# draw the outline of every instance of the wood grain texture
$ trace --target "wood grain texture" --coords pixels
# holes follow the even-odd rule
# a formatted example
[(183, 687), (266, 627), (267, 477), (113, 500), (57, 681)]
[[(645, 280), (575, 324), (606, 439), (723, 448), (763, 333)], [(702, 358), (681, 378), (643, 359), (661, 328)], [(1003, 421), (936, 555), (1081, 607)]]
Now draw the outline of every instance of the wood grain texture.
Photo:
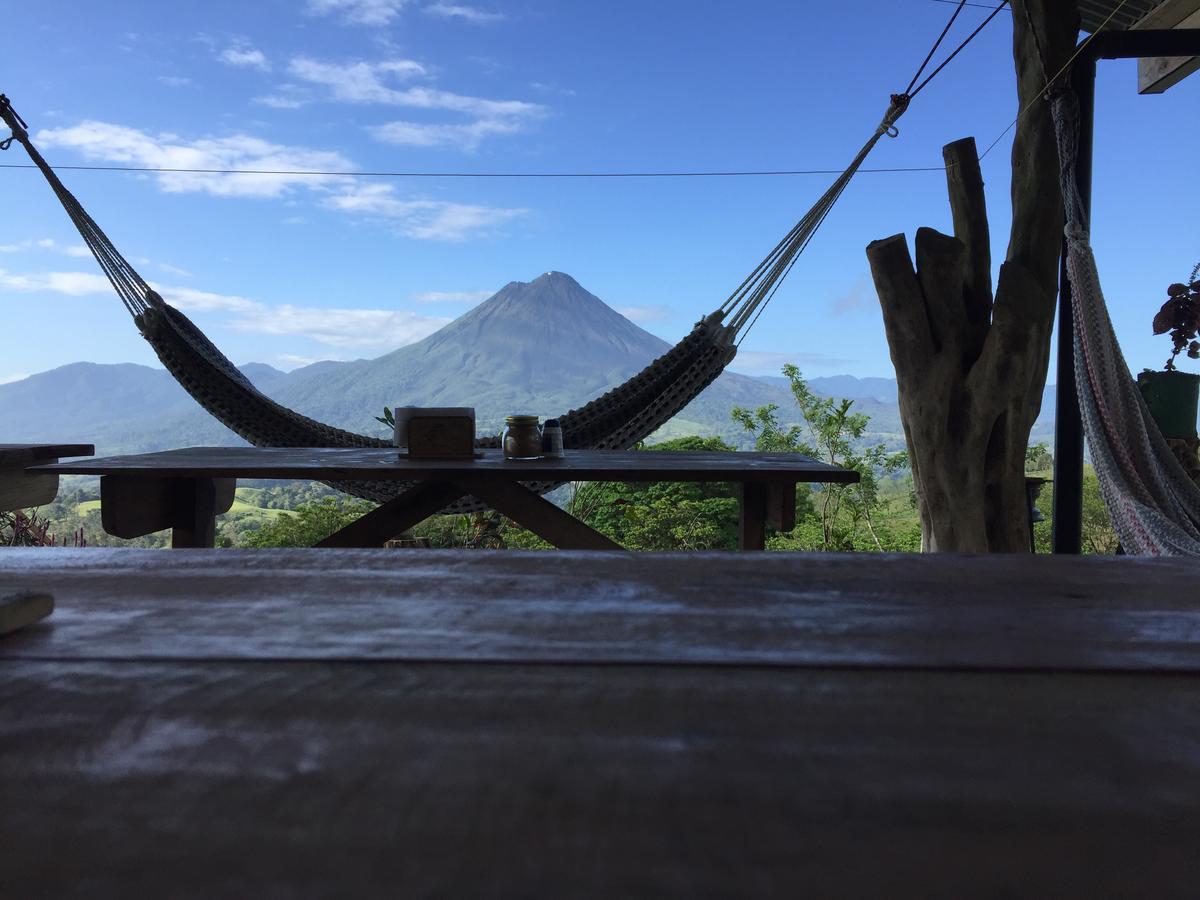
[(7, 591), (39, 589), (54, 594), (58, 604), (54, 619), (5, 638), (0, 659), (337, 659), (624, 663), (1199, 672), (1200, 668), (1200, 601), (1178, 587), (1200, 579), (1200, 561), (1176, 559), (763, 554), (477, 553), (446, 551), (187, 551), (95, 549), (0, 551), (0, 579)]
[(200, 897), (729, 896), (1097, 897), (1194, 896), (1200, 843), (1200, 694), (1192, 677), (989, 674), (752, 669), (215, 662), (204, 664), (15, 661), (0, 664), (0, 846), (0, 896)]
[(1179, 586), (1197, 582), (1200, 560), (698, 554), (59, 550), (0, 551), (0, 580), (6, 592), (36, 585), (58, 599), (56, 616), (0, 641), (0, 897), (839, 896), (843, 897), (1192, 896), (1200, 873), (1200, 604)]
[(505, 460), (500, 450), (486, 450), (482, 459), (452, 460), (414, 459), (400, 456), (395, 449), (341, 448), (235, 448), (201, 447), (144, 454), (75, 461), (45, 467), (45, 471), (67, 474), (131, 475), (169, 477), (227, 477), (337, 480), (356, 479), (405, 480), (444, 478), (457, 474), (495, 473), (524, 480), (673, 481), (774, 481), (851, 483), (857, 481), (857, 473), (795, 454), (699, 452), (569, 451), (565, 458), (524, 461)]

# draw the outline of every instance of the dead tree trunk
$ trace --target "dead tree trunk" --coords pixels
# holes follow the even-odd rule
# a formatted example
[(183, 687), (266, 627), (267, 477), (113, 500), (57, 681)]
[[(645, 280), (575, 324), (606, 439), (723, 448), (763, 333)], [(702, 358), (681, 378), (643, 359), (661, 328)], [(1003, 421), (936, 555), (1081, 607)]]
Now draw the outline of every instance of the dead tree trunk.
[(1020, 115), (1013, 146), (1011, 192), (1013, 213), (1007, 257), (993, 295), (988, 227), (982, 179), (974, 139), (966, 138), (944, 147), (954, 238), (925, 227), (916, 231), (915, 269), (903, 234), (875, 241), (867, 249), (899, 386), (899, 397), (921, 522), (924, 551), (1009, 552), (1028, 550), (1028, 517), (1024, 478), (1025, 453), (1031, 427), (1038, 414), (1047, 371), (1056, 298), (1063, 217), (1054, 134), (1046, 100), (1039, 97), (1047, 82), (1070, 58), (1079, 25), (1074, 5), (1051, 0), (1013, 0), (1014, 44)]

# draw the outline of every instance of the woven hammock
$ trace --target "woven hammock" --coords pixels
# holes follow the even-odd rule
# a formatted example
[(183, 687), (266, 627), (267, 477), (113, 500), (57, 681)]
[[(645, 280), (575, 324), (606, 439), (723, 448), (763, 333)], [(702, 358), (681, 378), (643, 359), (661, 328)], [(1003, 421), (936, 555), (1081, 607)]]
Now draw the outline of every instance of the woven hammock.
[[(716, 311), (702, 319), (681, 341), (627, 381), (581, 407), (559, 416), (566, 449), (627, 449), (665, 424), (715, 379), (735, 356), (737, 340), (753, 325), (856, 172), (883, 135), (896, 135), (895, 123), (908, 106), (909, 94), (894, 95), (882, 121), (842, 174)], [(0, 116), (13, 134), (0, 145), (4, 150), (14, 140), (21, 143), (54, 192), (96, 260), (166, 369), (203, 408), (252, 445), (284, 447), (388, 447), (391, 443), (324, 424), (278, 404), (257, 390), (227, 357), (181, 312), (166, 303), (130, 265), (31, 143), (27, 127), (5, 96), (0, 94)], [(361, 498), (385, 502), (410, 487), (406, 482), (340, 482), (331, 485)], [(499, 447), (499, 436), (476, 439), (478, 448)], [(541, 492), (556, 486), (542, 483), (527, 485)]]
[(1066, 258), (1074, 305), (1075, 379), (1086, 437), (1109, 516), (1123, 548), (1133, 554), (1200, 556), (1200, 492), (1166, 442), (1150, 414), (1123, 357), (1103, 297), (1097, 265), (1090, 244), (1089, 223), (1078, 188), (1076, 173), (1079, 116), (1077, 96), (1066, 88), (1053, 99), (1053, 119), (1057, 135), (1065, 212)]

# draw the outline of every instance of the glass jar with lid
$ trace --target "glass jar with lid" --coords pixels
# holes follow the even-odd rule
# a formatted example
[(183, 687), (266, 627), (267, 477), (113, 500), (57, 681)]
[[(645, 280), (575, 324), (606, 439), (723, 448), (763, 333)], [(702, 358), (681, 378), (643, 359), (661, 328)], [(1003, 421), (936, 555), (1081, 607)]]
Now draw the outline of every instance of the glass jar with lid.
[(506, 417), (506, 427), (503, 437), (503, 446), (504, 454), (507, 459), (520, 460), (540, 459), (541, 455), (541, 436), (538, 417), (534, 415), (511, 415)]

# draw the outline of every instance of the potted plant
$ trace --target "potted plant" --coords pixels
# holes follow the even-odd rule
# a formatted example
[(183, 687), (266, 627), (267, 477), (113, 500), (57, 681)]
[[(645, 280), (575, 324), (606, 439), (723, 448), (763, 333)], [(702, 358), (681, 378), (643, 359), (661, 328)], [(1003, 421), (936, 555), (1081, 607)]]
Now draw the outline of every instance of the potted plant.
[(1197, 438), (1197, 408), (1200, 395), (1200, 375), (1181, 372), (1176, 369), (1176, 359), (1183, 351), (1191, 359), (1200, 359), (1200, 264), (1196, 265), (1186, 283), (1171, 284), (1167, 290), (1168, 298), (1154, 318), (1153, 329), (1155, 334), (1169, 333), (1173, 343), (1173, 349), (1163, 371), (1144, 370), (1138, 377), (1138, 385), (1150, 411), (1166, 438), (1193, 439)]

